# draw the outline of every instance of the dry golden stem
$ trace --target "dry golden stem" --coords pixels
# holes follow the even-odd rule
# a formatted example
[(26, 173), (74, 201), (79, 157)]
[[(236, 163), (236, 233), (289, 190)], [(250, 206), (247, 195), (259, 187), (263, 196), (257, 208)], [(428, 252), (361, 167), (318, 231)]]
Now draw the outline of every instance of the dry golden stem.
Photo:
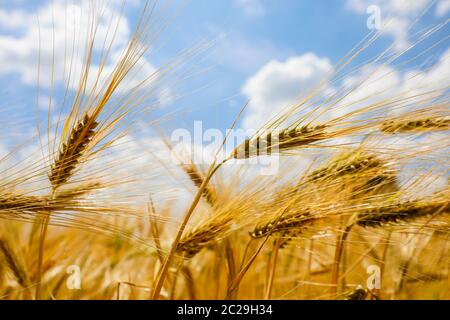
[[(250, 258), (247, 263), (243, 264), (243, 266), (241, 267), (239, 272), (229, 287), (228, 286), (227, 294), (225, 299), (236, 299), (239, 288), (239, 285), (245, 275), (261, 251), (269, 237), (266, 237), (262, 243), (260, 245), (256, 251)], [(245, 259), (245, 254), (244, 257)]]
[(236, 264), (233, 251), (231, 245), (230, 238), (226, 238), (224, 243), (225, 249), (226, 259), (228, 271), (227, 277), (228, 283), (229, 286), (234, 278), (235, 278), (236, 274)]
[(181, 260), (176, 267), (173, 277), (172, 285), (171, 286), (169, 299), (172, 300), (176, 299), (175, 298), (177, 286), (178, 277), (180, 273), (181, 270), (182, 272), (183, 263), (183, 259), (181, 259)]
[(190, 300), (196, 300), (197, 298), (195, 282), (192, 272), (188, 266), (182, 266), (181, 270), (184, 276), (189, 297)]
[[(50, 220), (52, 211), (50, 206), (50, 210), (46, 210), (39, 213), (39, 218), (42, 222), (40, 230), (38, 246), (38, 265), (36, 281), (35, 297), (38, 301), (41, 297), (41, 290), (42, 280), (43, 264), (45, 243), (48, 227)], [(61, 201), (67, 201), (74, 197), (82, 195), (99, 185), (97, 184), (87, 185), (86, 190), (80, 190), (74, 189), (61, 192), (58, 192), (57, 187), (60, 186), (53, 185), (53, 192), (50, 201), (51, 203)], [(37, 219), (35, 223), (37, 223)]]
[[(390, 245), (390, 241), (392, 232), (390, 231), (389, 230), (388, 234), (385, 239), (385, 242), (381, 259), (380, 275), (381, 277), (381, 287), (383, 287), (384, 281), (383, 283), (385, 268), (386, 270), (386, 263), (388, 250)], [(381, 293), (379, 292), (378, 292), (379, 294)]]
[[(98, 125), (95, 119), (86, 114), (83, 119), (79, 121), (75, 127), (73, 127), (67, 141), (63, 143), (61, 148), (51, 168), (49, 179), (52, 186), (52, 199), (56, 198), (58, 188), (67, 182), (72, 175), (85, 151), (95, 134), (95, 129)], [(36, 288), (36, 300), (40, 299), (41, 292), (42, 272), (42, 267), (45, 242), (48, 228), (48, 224), (50, 220), (51, 211), (47, 211), (43, 213), (44, 217), (40, 232), (38, 255), (38, 268)]]
[(189, 220), (196, 207), (199, 202), (202, 195), (204, 189), (207, 185), (215, 172), (220, 168), (221, 164), (217, 165), (214, 161), (210, 167), (207, 174), (205, 179), (202, 184), (198, 190), (190, 207), (183, 218), (182, 223), (172, 244), (169, 252), (163, 264), (159, 273), (158, 279), (154, 288), (152, 296), (152, 299), (158, 299), (168, 271), (171, 261), (175, 255), (178, 244)]
[(282, 239), (281, 238), (277, 238), (274, 242), (272, 251), (271, 256), (270, 270), (268, 278), (268, 282), (265, 297), (266, 300), (270, 300), (271, 298), (274, 280), (278, 255)]
[(335, 252), (334, 257), (331, 274), (330, 289), (330, 297), (336, 296), (338, 290), (340, 262), (341, 262), (344, 244), (352, 228), (352, 224), (346, 226), (343, 232), (338, 235), (336, 242)]
[(35, 299), (38, 300), (41, 298), (41, 287), (43, 268), (44, 249), (47, 231), (50, 218), (50, 212), (42, 212), (43, 220), (40, 231), (38, 247), (38, 263), (37, 261), (38, 266), (36, 280)]
[(146, 286), (140, 285), (135, 284), (127, 281), (118, 281), (117, 285), (116, 294), (116, 300), (120, 300), (120, 291), (121, 285), (126, 285), (128, 286), (137, 288), (147, 290), (147, 292), (150, 288)]

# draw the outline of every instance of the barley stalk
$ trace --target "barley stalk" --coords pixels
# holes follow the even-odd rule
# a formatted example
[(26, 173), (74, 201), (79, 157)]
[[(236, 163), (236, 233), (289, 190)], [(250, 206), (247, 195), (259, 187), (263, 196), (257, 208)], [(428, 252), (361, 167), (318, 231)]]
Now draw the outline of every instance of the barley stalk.
[(220, 168), (223, 163), (217, 165), (214, 161), (210, 166), (205, 178), (202, 183), (197, 192), (190, 206), (184, 215), (182, 222), (179, 228), (174, 240), (161, 268), (152, 294), (152, 299), (158, 299), (167, 275), (171, 261), (177, 250), (178, 244), (181, 239), (184, 232), (187, 224), (201, 198), (204, 189), (208, 184), (210, 180), (216, 171)]
[[(87, 113), (84, 118), (75, 125), (70, 132), (67, 141), (63, 143), (61, 148), (51, 168), (49, 179), (52, 186), (53, 197), (59, 188), (69, 180), (77, 166), (81, 158), (87, 149), (89, 144), (95, 135), (95, 129), (98, 125), (94, 117), (90, 117)], [(38, 257), (38, 272), (36, 290), (36, 299), (40, 299), (40, 293), (42, 274), (43, 255), (45, 240), (50, 219), (51, 211), (46, 211), (41, 213), (43, 222), (41, 226), (39, 242)]]

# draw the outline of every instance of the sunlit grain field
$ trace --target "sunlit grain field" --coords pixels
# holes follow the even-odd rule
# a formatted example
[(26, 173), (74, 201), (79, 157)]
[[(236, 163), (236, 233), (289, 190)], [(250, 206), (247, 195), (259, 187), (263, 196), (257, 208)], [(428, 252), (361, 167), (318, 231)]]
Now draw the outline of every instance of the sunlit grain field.
[[(215, 62), (208, 59), (227, 36), (220, 34), (200, 38), (163, 59), (156, 58), (173, 38), (167, 33), (181, 14), (190, 15), (191, 6), (183, 2), (136, 2), (130, 12), (127, 1), (58, 1), (35, 8), (28, 16), (10, 15), (9, 25), (0, 23), (0, 57), (2, 63), (0, 99), (0, 298), (5, 300), (36, 299), (156, 299), (338, 299), (343, 300), (450, 299), (449, 140), (449, 37), (448, 15), (440, 1), (421, 6), (405, 26), (395, 25), (395, 17), (365, 31), (367, 35), (342, 52), (333, 64), (311, 53), (265, 64), (242, 87), (248, 97), (231, 110), (230, 122), (224, 111), (196, 105), (195, 96), (211, 96), (210, 82), (221, 83), (222, 79), (208, 76)], [(387, 41), (385, 35), (392, 35), (391, 22), (410, 38)], [(216, 116), (224, 121), (218, 128), (208, 127), (206, 119)], [(24, 82), (32, 94), (26, 99), (15, 89)], [(176, 27), (174, 32), (183, 36), (190, 30)], [(30, 72), (23, 71), (24, 60), (33, 65)], [(295, 93), (288, 99), (283, 96), (293, 85)], [(208, 106), (229, 98), (218, 96)], [(34, 44), (26, 52), (24, 39)], [(0, 17), (12, 10), (4, 5)], [(26, 31), (14, 29), (23, 21)], [(426, 16), (435, 14), (437, 18), (430, 23)], [(376, 16), (370, 16), (368, 22), (376, 23)], [(198, 131), (199, 121), (205, 125)]]

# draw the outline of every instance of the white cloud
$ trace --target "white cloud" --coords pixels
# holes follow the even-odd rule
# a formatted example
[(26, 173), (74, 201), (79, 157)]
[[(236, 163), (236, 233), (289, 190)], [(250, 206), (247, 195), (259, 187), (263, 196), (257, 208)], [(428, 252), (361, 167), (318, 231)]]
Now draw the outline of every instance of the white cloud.
[(427, 91), (439, 89), (448, 89), (449, 84), (450, 80), (450, 48), (445, 52), (443, 53), (437, 62), (430, 68), (425, 71), (413, 70), (406, 73), (404, 83), (402, 88), (410, 93), (415, 93), (419, 94)]
[[(95, 19), (95, 40), (93, 44), (93, 60), (89, 69), (88, 88), (92, 88), (97, 78), (100, 79), (98, 87), (102, 85), (113, 71), (131, 36), (131, 29), (128, 19), (122, 15), (120, 7), (117, 3), (108, 2), (108, 6), (100, 4), (93, 11), (92, 3), (87, 0), (75, 2), (50, 2), (38, 8), (36, 12), (27, 12), (19, 9), (5, 10), (0, 9), (0, 25), (8, 29), (18, 29), (22, 30), (19, 35), (0, 34), (0, 74), (19, 74), (22, 83), (33, 86), (37, 84), (38, 67), (40, 69), (39, 84), (41, 88), (49, 88), (52, 84), (67, 86), (72, 89), (76, 89), (82, 76), (86, 48), (90, 40), (92, 19)], [(156, 75), (156, 69), (143, 56), (134, 68), (135, 72), (128, 75), (126, 81), (122, 82), (121, 90), (131, 89), (151, 75)], [(110, 43), (112, 43), (106, 63), (102, 71), (100, 65), (100, 55), (106, 51)]]
[(397, 70), (389, 66), (383, 65), (379, 66), (373, 65), (368, 65), (363, 67), (356, 72), (344, 78), (342, 82), (335, 90), (341, 91), (342, 95), (348, 92), (351, 92), (329, 111), (329, 117), (335, 117), (342, 116), (349, 112), (357, 110), (365, 106), (373, 104), (390, 98), (398, 94), (401, 87), (401, 76)]
[[(419, 69), (403, 72), (393, 66), (372, 64), (366, 65), (345, 76), (341, 81), (331, 84), (331, 81), (340, 75), (331, 76), (330, 81), (324, 83), (317, 94), (301, 108), (306, 108), (311, 104), (315, 105), (336, 92), (342, 99), (325, 115), (336, 117), (365, 106), (395, 98), (408, 97), (421, 94), (428, 94), (434, 90), (439, 94), (439, 88), (443, 93), (450, 84), (450, 48), (428, 69)], [(241, 91), (251, 100), (243, 121), (243, 128), (248, 129), (257, 129), (282, 109), (287, 108), (298, 102), (304, 97), (309, 94), (316, 84), (327, 79), (325, 74), (332, 69), (330, 61), (326, 58), (320, 58), (310, 52), (301, 56), (295, 56), (288, 59), (284, 62), (272, 61), (268, 63), (246, 81)], [(420, 107), (419, 103), (416, 107)]]
[[(38, 58), (40, 53), (41, 78), (43, 86), (50, 83), (52, 74), (51, 70), (54, 62), (54, 69), (59, 71), (54, 73), (54, 82), (64, 81), (62, 71), (69, 63), (72, 50), (74, 49), (73, 70), (80, 70), (83, 63), (83, 49), (87, 43), (89, 22), (89, 7), (83, 3), (65, 5), (58, 2), (40, 7), (37, 14), (14, 10), (8, 11), (1, 10), (3, 15), (10, 16), (20, 15), (24, 18), (17, 21), (15, 27), (21, 28), (25, 30), (21, 36), (0, 36), (0, 53), (1, 73), (19, 73), (23, 82), (32, 85), (36, 84)], [(116, 40), (113, 49), (117, 50), (119, 46), (123, 46), (129, 34), (129, 27), (126, 20), (116, 18), (115, 22), (119, 24)], [(97, 16), (100, 22), (97, 33), (98, 39), (111, 38), (108, 28), (108, 20), (104, 17)], [(95, 41), (94, 51), (102, 50), (103, 41)], [(104, 13), (109, 16), (118, 15), (109, 9)]]
[(11, 12), (8, 12), (4, 10), (0, 10), (0, 27), (11, 29), (23, 28), (26, 23), (30, 21), (26, 20), (29, 19), (29, 15), (25, 12), (20, 10), (16, 10)]
[(325, 58), (320, 58), (310, 52), (301, 56), (295, 56), (288, 59), (284, 62), (276, 61), (271, 61), (264, 66), (255, 74), (247, 80), (242, 89), (243, 93), (251, 100), (247, 110), (247, 114), (243, 121), (244, 128), (249, 129), (251, 128), (256, 129), (267, 121), (272, 116), (286, 107), (295, 102), (297, 97), (308, 88), (323, 77), (332, 67), (330, 61)]
[(266, 10), (261, 0), (235, 0), (235, 2), (240, 8), (244, 13), (246, 15), (250, 17), (258, 18), (264, 16), (266, 12)]
[[(352, 74), (345, 77), (340, 85), (334, 89), (335, 91), (346, 92), (350, 89), (351, 93), (342, 100), (331, 110), (330, 115), (334, 116), (339, 116), (351, 111), (359, 109), (365, 106), (380, 104), (396, 99), (423, 95), (429, 97), (438, 95), (444, 92), (449, 85), (450, 77), (450, 48), (428, 69), (414, 69), (403, 72), (393, 66), (387, 65), (368, 65), (364, 66)], [(389, 114), (405, 113), (406, 108), (390, 109)], [(412, 111), (414, 107), (419, 110), (422, 106), (417, 99), (416, 105), (408, 105), (408, 111)]]
[[(0, 144), (0, 160), (3, 160), (3, 159), (8, 153), (8, 149), (1, 143)], [(2, 161), (0, 161), (1, 164)]]
[[(380, 7), (381, 23), (383, 29), (383, 33), (392, 37), (395, 41), (395, 46), (398, 50), (402, 50), (406, 48), (410, 45), (408, 30), (416, 18), (420, 17), (425, 11), (432, 1), (428, 0), (417, 0), (413, 1), (407, 0), (346, 0), (346, 6), (349, 10), (368, 17), (367, 8), (374, 5)], [(450, 0), (439, 0), (436, 5), (435, 13), (438, 17), (445, 15), (450, 8)]]
[(442, 0), (438, 2), (436, 6), (436, 10), (435, 12), (438, 17), (442, 17), (446, 15), (447, 15), (450, 10), (450, 0)]
[(406, 0), (347, 0), (346, 5), (349, 9), (361, 14), (366, 14), (366, 10), (370, 5), (374, 5), (379, 6), (383, 13), (388, 14), (399, 15), (403, 15), (414, 14), (424, 9), (429, 1), (430, 0), (418, 0), (414, 1)]

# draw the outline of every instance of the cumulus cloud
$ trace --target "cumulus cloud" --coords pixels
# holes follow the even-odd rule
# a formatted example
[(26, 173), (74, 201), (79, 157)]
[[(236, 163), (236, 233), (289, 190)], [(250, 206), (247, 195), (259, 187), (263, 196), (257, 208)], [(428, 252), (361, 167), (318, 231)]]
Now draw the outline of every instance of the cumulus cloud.
[(433, 91), (437, 94), (444, 91), (448, 87), (450, 79), (450, 49), (441, 55), (434, 64), (427, 68), (423, 69), (412, 69), (405, 72), (389, 65), (371, 65), (365, 66), (352, 75), (345, 78), (342, 83), (342, 87), (347, 88), (351, 88), (352, 92), (344, 99), (340, 103), (340, 105), (348, 106), (342, 110), (346, 111), (386, 100), (395, 97), (399, 98), (423, 95), (426, 95)]
[(428, 91), (435, 89), (439, 89), (443, 90), (448, 88), (450, 80), (450, 49), (447, 49), (440, 57), (436, 64), (435, 64), (426, 70), (422, 71), (418, 70), (412, 70), (406, 73), (403, 88), (406, 91), (419, 94)]
[(303, 55), (291, 57), (284, 62), (274, 60), (269, 62), (256, 73), (247, 80), (242, 88), (242, 92), (250, 99), (247, 114), (243, 121), (243, 127), (247, 129), (256, 128), (263, 124), (272, 116), (286, 107), (295, 102), (297, 97), (314, 83), (323, 78), (326, 73), (332, 68), (330, 61), (326, 58), (321, 58), (312, 53), (308, 53)]
[(266, 10), (261, 0), (235, 0), (235, 2), (240, 9), (244, 12), (244, 14), (250, 17), (258, 18), (264, 16), (266, 12)]
[[(346, 8), (359, 14), (368, 15), (367, 9), (371, 6), (377, 6), (380, 10), (381, 20), (381, 24), (384, 34), (391, 36), (395, 41), (395, 45), (398, 50), (402, 50), (406, 48), (410, 45), (408, 29), (417, 17), (418, 17), (428, 8), (426, 7), (432, 3), (430, 0), (417, 0), (413, 1), (405, 0), (346, 0)], [(450, 8), (450, 0), (439, 0), (436, 5), (435, 14), (440, 17), (445, 15)]]
[[(43, 84), (48, 84), (51, 79), (52, 64), (56, 70), (62, 70), (54, 74), (54, 81), (62, 81), (62, 72), (69, 59), (74, 66), (72, 70), (79, 70), (83, 63), (82, 49), (86, 45), (89, 33), (87, 29), (90, 23), (89, 7), (83, 2), (76, 4), (63, 4), (58, 2), (40, 7), (37, 14), (18, 10), (1, 11), (0, 15), (11, 16), (21, 16), (21, 19), (16, 19), (14, 26), (25, 31), (18, 36), (4, 35), (0, 36), (0, 53), (1, 73), (19, 73), (23, 82), (27, 84), (36, 84), (37, 68), (39, 62), (42, 70), (41, 79)], [(116, 50), (125, 44), (129, 34), (129, 26), (126, 19), (120, 19), (116, 13), (116, 22), (119, 26), (118, 31), (113, 49)], [(96, 16), (100, 21), (97, 35), (99, 39), (111, 38), (108, 21), (105, 17)], [(96, 41), (94, 51), (101, 50), (103, 46), (102, 42)], [(110, 16), (114, 16), (114, 12), (109, 9), (104, 13)], [(75, 53), (72, 61), (71, 51)], [(38, 59), (40, 54), (40, 62)]]
[[(243, 127), (247, 129), (257, 129), (281, 110), (299, 102), (301, 98), (310, 93), (312, 88), (321, 81), (322, 86), (317, 96), (312, 98), (311, 102), (320, 101), (334, 93), (338, 92), (342, 98), (326, 115), (336, 117), (356, 109), (395, 97), (409, 97), (414, 95), (427, 94), (431, 91), (441, 89), (442, 92), (448, 88), (450, 79), (450, 49), (447, 49), (434, 64), (425, 69), (412, 69), (404, 72), (391, 65), (381, 64), (369, 64), (359, 68), (348, 74), (339, 81), (331, 83), (334, 77), (323, 83), (326, 73), (333, 69), (330, 61), (325, 57), (319, 57), (312, 53), (291, 57), (284, 62), (276, 61), (269, 62), (246, 81), (242, 88), (242, 92), (251, 100), (243, 121)], [(303, 107), (308, 107), (307, 102)]]
[[(6, 32), (0, 35), (0, 75), (18, 74), (22, 83), (33, 86), (37, 84), (39, 69), (39, 87), (48, 88), (53, 85), (60, 85), (67, 86), (71, 89), (76, 90), (80, 81), (85, 63), (85, 52), (93, 34), (90, 28), (93, 20), (95, 25), (95, 40), (93, 44), (93, 60), (89, 68), (89, 75), (87, 81), (87, 88), (93, 88), (98, 77), (99, 81), (97, 88), (102, 86), (114, 69), (125, 49), (131, 36), (131, 29), (129, 21), (121, 12), (120, 5), (114, 1), (92, 10), (92, 5), (86, 0), (75, 2), (50, 2), (39, 7), (36, 12), (29, 12), (18, 9), (4, 10), (0, 8), (0, 25)], [(142, 57), (131, 72), (122, 83), (120, 90), (125, 91), (133, 88), (149, 77), (157, 79), (157, 70), (149, 61)], [(108, 49), (110, 50), (105, 64), (103, 66), (100, 58)], [(165, 88), (164, 101), (170, 101), (169, 88)], [(20, 30), (19, 35), (12, 35), (11, 29)]]
[(4, 10), (0, 10), (0, 27), (7, 29), (14, 29), (23, 28), (26, 24), (29, 17), (29, 15), (25, 12), (21, 10), (15, 10), (11, 12), (6, 11)]
[(436, 6), (436, 10), (435, 12), (438, 17), (442, 17), (446, 15), (447, 15), (450, 10), (450, 0), (441, 0)]
[(429, 0), (418, 0), (414, 1), (404, 0), (347, 0), (346, 4), (347, 8), (354, 11), (358, 13), (365, 14), (367, 9), (371, 5), (375, 5), (379, 6), (381, 10), (388, 14), (399, 16), (407, 16), (410, 14), (416, 14), (424, 9), (430, 2)]

